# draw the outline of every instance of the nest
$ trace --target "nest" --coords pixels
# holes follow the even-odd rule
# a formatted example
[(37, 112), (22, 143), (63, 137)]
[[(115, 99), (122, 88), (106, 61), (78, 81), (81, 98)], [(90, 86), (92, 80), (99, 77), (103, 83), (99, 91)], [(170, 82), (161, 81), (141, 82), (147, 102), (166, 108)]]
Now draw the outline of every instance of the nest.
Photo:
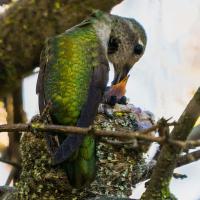
[[(139, 163), (144, 164), (143, 155), (148, 149), (150, 144), (147, 142), (134, 140), (127, 144), (126, 140), (121, 141), (114, 139), (110, 139), (105, 137), (97, 141), (97, 175), (95, 181), (93, 182), (86, 188), (77, 190), (72, 188), (69, 184), (65, 173), (58, 167), (54, 168), (51, 164), (51, 157), (48, 151), (45, 138), (42, 133), (32, 134), (34, 133), (27, 133), (22, 137), (20, 149), (22, 160), (22, 170), (20, 180), (16, 185), (16, 191), (15, 195), (16, 199), (46, 199), (50, 200), (59, 199), (86, 199), (90, 197), (102, 195), (120, 197), (129, 197), (132, 193), (132, 181), (136, 173), (136, 172), (133, 173), (133, 169), (135, 170), (135, 165)], [(125, 105), (116, 104), (115, 108), (102, 104), (101, 104), (93, 126), (95, 129), (116, 131), (133, 130), (140, 130), (152, 126), (153, 122), (153, 116), (150, 112), (144, 111), (135, 107), (131, 104)]]

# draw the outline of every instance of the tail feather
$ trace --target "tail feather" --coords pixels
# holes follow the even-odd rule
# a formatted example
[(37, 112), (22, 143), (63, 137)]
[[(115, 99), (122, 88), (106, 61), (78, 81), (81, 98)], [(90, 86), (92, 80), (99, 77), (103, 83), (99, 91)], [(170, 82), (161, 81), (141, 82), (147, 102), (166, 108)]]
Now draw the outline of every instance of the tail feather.
[[(59, 135), (59, 141), (61, 144), (58, 149), (54, 155), (54, 159), (53, 163), (56, 164), (61, 164), (61, 166), (66, 172), (70, 183), (73, 187), (80, 188), (90, 183), (94, 180), (96, 172), (96, 149), (95, 140), (94, 136), (89, 135), (85, 136), (77, 135), (70, 135), (66, 137), (65, 135), (65, 137), (61, 135), (60, 137)], [(79, 147), (77, 150), (77, 146)]]
[(67, 175), (70, 183), (73, 187), (80, 188), (90, 183), (94, 180), (96, 172), (96, 160), (95, 156), (93, 156), (88, 160), (84, 160), (83, 158), (79, 157), (75, 160), (71, 162), (69, 162), (63, 163), (63, 168), (67, 171)]

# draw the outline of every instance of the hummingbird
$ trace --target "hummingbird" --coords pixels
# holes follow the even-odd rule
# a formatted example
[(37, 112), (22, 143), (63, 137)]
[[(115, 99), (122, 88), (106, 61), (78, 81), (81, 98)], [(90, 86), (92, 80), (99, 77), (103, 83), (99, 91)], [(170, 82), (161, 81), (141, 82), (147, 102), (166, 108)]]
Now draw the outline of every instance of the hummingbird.
[[(63, 33), (47, 39), (43, 50), (41, 54), (40, 63), (40, 69), (37, 82), (36, 91), (38, 95), (40, 112), (41, 114), (48, 102), (51, 102), (50, 116), (54, 124), (70, 126), (85, 127), (89, 127), (93, 122), (97, 113), (98, 107), (101, 102), (107, 85), (109, 74), (109, 62), (113, 63), (115, 75), (111, 85), (116, 85), (126, 78), (133, 65), (140, 59), (144, 52), (147, 38), (144, 28), (134, 19), (122, 17), (110, 14), (97, 10), (85, 20), (79, 24), (67, 30)], [(82, 135), (69, 134), (68, 136), (58, 133), (57, 135), (60, 144), (53, 154), (53, 164), (61, 166), (65, 170), (71, 185), (76, 188), (80, 188), (90, 183), (94, 180), (96, 171), (96, 147), (95, 138), (92, 134)], [(51, 132), (46, 134), (50, 136)]]

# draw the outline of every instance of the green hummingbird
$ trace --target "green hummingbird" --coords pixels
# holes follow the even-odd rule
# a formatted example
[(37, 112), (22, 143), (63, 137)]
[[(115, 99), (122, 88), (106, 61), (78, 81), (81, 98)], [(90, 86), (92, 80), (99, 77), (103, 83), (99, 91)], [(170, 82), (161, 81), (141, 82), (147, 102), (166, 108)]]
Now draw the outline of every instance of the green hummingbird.
[[(54, 37), (49, 38), (46, 42), (45, 46), (41, 54), (40, 69), (38, 78), (36, 91), (39, 97), (39, 108), (41, 113), (49, 101), (52, 103), (50, 113), (50, 115), (54, 124), (75, 126), (80, 127), (88, 127), (92, 124), (97, 112), (98, 106), (101, 101), (108, 82), (109, 70), (109, 62), (113, 63), (115, 74), (112, 84), (115, 85), (125, 78), (134, 64), (138, 61), (143, 54), (146, 46), (146, 35), (144, 29), (136, 20), (113, 15), (99, 11), (95, 11), (90, 17), (79, 24), (67, 30), (63, 33)], [(70, 183), (74, 187), (79, 188), (90, 183), (94, 180), (96, 168), (95, 138), (91, 135), (76, 135), (70, 134), (66, 136), (57, 133), (60, 145), (53, 155), (54, 164), (60, 164), (66, 172)]]

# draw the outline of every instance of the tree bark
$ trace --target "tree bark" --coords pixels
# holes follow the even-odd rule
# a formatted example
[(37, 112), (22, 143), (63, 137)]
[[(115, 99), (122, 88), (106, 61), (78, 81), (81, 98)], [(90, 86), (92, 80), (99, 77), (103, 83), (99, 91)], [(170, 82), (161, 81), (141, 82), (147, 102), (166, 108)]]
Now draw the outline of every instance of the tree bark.
[[(17, 87), (13, 92), (12, 94), (13, 104), (13, 122), (16, 123), (25, 123), (26, 121), (26, 115), (23, 109), (23, 100), (22, 85), (22, 81), (20, 81), (20, 83)], [(9, 144), (8, 151), (9, 159), (18, 164), (20, 164), (21, 161), (20, 160), (19, 146), (21, 135), (22, 134), (16, 131), (12, 133), (8, 133), (9, 139)], [(7, 181), (8, 185), (13, 179), (13, 183), (16, 183), (17, 179), (18, 180), (20, 173), (19, 168), (14, 168), (13, 166), (12, 172), (9, 179)]]
[(7, 4), (8, 4), (12, 1), (10, 0), (0, 0), (0, 6)]
[[(157, 200), (172, 199), (169, 190), (169, 184), (175, 168), (177, 164), (178, 159), (182, 149), (180, 146), (173, 146), (169, 144), (165, 144), (162, 148), (156, 165), (150, 180), (148, 184), (147, 190), (146, 190), (141, 199), (144, 200)], [(181, 116), (178, 121), (178, 125), (174, 127), (174, 128), (171, 133), (171, 137), (169, 139), (186, 141), (184, 140), (186, 140), (196, 121), (200, 114), (200, 88), (199, 88), (189, 103)]]
[(90, 14), (94, 8), (109, 12), (111, 8), (123, 0), (103, 0), (99, 1), (91, 0), (54, 0), (50, 1), (44, 0), (19, 0), (11, 5), (11, 6), (5, 13), (0, 16), (0, 86), (0, 97), (20, 84), (19, 80), (32, 71), (39, 63), (39, 57), (45, 38), (58, 34), (80, 22)]

